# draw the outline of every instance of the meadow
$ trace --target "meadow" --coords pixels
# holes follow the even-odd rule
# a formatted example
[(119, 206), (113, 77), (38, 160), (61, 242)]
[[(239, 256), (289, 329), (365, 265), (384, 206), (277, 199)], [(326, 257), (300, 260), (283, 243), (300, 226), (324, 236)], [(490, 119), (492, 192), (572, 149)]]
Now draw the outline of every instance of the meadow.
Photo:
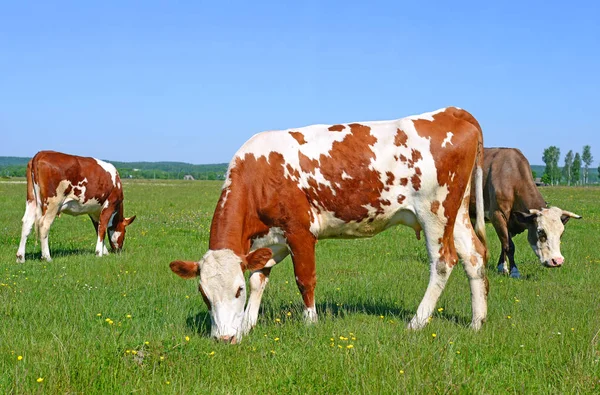
[(319, 241), (317, 248), (317, 306), (320, 322), (307, 327), (302, 320), (302, 306), (289, 257), (274, 269), (265, 294), (257, 327), (238, 345), (219, 344), (208, 337), (210, 322), (195, 280), (184, 281), (169, 271), (168, 263), (175, 259), (198, 260), (207, 249), (210, 223), (221, 185), (220, 181), (161, 181), (125, 181), (125, 215), (137, 214), (137, 221), (129, 227), (123, 253), (101, 258), (94, 256), (95, 235), (90, 218), (63, 216), (56, 220), (49, 235), (53, 262), (40, 261), (40, 245), (30, 236), (25, 264), (14, 263), (25, 205), (25, 183), (0, 182), (0, 393), (497, 393), (600, 393), (600, 254), (597, 249), (600, 232), (600, 188), (542, 188), (546, 201), (584, 216), (582, 220), (571, 220), (561, 241), (565, 264), (560, 270), (543, 268), (527, 243), (525, 234), (515, 238), (517, 260), (523, 279), (513, 280), (494, 272), (500, 245), (490, 224), (487, 228), (491, 257), (488, 268), (490, 287), (488, 320), (480, 332), (470, 331), (470, 290), (462, 267), (457, 265), (438, 304), (438, 310), (425, 330), (411, 332), (405, 327), (420, 302), (428, 282), (428, 267), (424, 241), (417, 241), (411, 228), (393, 228), (371, 239)]

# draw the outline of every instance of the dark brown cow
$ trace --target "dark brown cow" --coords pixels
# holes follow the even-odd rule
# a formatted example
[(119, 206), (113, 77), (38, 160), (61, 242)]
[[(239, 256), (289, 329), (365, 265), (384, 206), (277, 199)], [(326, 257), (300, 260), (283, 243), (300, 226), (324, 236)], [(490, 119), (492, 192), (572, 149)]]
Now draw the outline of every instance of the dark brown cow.
[[(170, 266), (174, 272), (184, 278), (200, 276), (200, 290), (209, 309), (212, 321), (212, 336), (231, 342), (238, 340), (256, 324), (261, 298), (272, 267), (291, 253), (297, 284), (305, 305), (304, 317), (309, 323), (317, 320), (314, 295), (316, 283), (315, 250), (317, 239), (369, 237), (398, 224), (410, 226), (418, 233), (423, 230), (430, 259), (430, 281), (424, 297), (408, 327), (418, 329), (426, 324), (453, 268), (460, 257), (470, 280), (472, 299), (472, 327), (478, 330), (487, 315), (487, 280), (484, 273), (485, 239), (482, 188), (482, 133), (478, 122), (466, 111), (452, 107), (433, 112), (390, 121), (311, 126), (290, 130), (259, 133), (243, 145), (230, 162), (227, 178), (213, 217), (208, 251), (199, 262), (173, 261)], [(471, 173), (475, 167), (479, 200), (479, 219), (473, 231), (468, 214)], [(245, 312), (246, 294), (244, 270), (250, 270), (250, 294)]]
[[(564, 226), (570, 218), (581, 218), (580, 216), (556, 207), (548, 207), (533, 180), (530, 164), (519, 149), (512, 148), (484, 148), (484, 198), (486, 218), (492, 223), (501, 242), (501, 251), (498, 263), (498, 271), (502, 273), (510, 273), (510, 277), (519, 278), (520, 274), (514, 260), (515, 247), (511, 238), (528, 229), (528, 240), (533, 250), (540, 260), (542, 264), (548, 267), (557, 267), (563, 265), (564, 259), (560, 251), (560, 239), (564, 230)], [(475, 216), (475, 196), (471, 195), (470, 215)], [(506, 264), (507, 256), (510, 264), (510, 270)]]
[(49, 229), (56, 216), (62, 213), (76, 215), (89, 214), (97, 233), (96, 255), (101, 256), (109, 253), (103, 241), (107, 231), (111, 250), (121, 250), (125, 236), (125, 227), (132, 223), (136, 217), (127, 218), (123, 217), (123, 192), (119, 174), (113, 165), (94, 158), (75, 156), (52, 151), (40, 151), (27, 164), (27, 195), (26, 210), (24, 215), (20, 245), (17, 254), (17, 262), (25, 262), (26, 240), (34, 224), (41, 241), (42, 259), (51, 261), (48, 240)]

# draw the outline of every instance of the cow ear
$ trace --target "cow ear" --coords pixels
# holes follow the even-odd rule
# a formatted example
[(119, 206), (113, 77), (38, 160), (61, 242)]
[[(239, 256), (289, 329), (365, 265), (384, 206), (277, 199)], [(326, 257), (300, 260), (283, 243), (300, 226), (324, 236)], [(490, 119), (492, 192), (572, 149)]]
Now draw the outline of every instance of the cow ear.
[(574, 213), (564, 210), (562, 210), (561, 220), (563, 224), (566, 224), (570, 218), (581, 219), (582, 217)]
[(123, 221), (125, 226), (127, 226), (134, 222), (135, 218), (136, 220), (136, 215), (133, 216), (128, 218), (123, 219), (125, 220)]
[(274, 265), (274, 261), (271, 262), (272, 255), (272, 251), (268, 248), (259, 248), (246, 256), (243, 265), (244, 270), (256, 271)]
[(518, 221), (524, 224), (533, 224), (535, 219), (537, 215), (533, 213), (526, 213), (518, 211), (513, 212), (513, 213)]
[(170, 268), (174, 273), (183, 278), (186, 279), (194, 278), (200, 274), (199, 266), (197, 262), (189, 261), (181, 261), (177, 260), (179, 261), (174, 261), (170, 263)]

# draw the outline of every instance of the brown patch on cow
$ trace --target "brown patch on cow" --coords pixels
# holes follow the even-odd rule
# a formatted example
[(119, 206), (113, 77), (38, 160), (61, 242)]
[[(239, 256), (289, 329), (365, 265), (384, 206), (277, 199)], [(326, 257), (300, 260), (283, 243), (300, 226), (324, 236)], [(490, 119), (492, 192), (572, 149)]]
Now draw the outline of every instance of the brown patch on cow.
[(407, 143), (408, 137), (404, 131), (399, 128), (398, 128), (395, 136), (394, 143), (397, 146), (402, 146), (407, 147)]
[(390, 206), (391, 204), (391, 202), (389, 200), (385, 199), (383, 200), (381, 200), (381, 204), (386, 206)]
[(391, 171), (387, 171), (386, 174), (387, 176), (386, 185), (393, 185), (394, 179), (395, 181), (395, 176)]
[(301, 145), (305, 144), (306, 142), (306, 141), (303, 134), (300, 132), (289, 132), (290, 135)]
[(434, 200), (431, 204), (431, 212), (437, 215), (440, 205), (440, 201), (436, 200)]
[(401, 154), (399, 157), (400, 161), (405, 163), (405, 162), (409, 161), (408, 160), (405, 156)]
[(400, 178), (400, 185), (405, 186), (408, 184), (408, 178), (404, 177), (402, 178)]
[(421, 185), (421, 171), (419, 167), (415, 168), (415, 174), (411, 177), (411, 181), (413, 188), (417, 191), (420, 189)]
[(416, 162), (422, 159), (422, 156), (419, 150), (411, 149), (411, 159), (407, 161), (408, 166), (409, 168), (413, 168)]
[(406, 197), (406, 196), (400, 194), (400, 196), (399, 194), (397, 200), (399, 204), (402, 204)]
[(339, 132), (345, 129), (346, 127), (345, 125), (337, 124), (329, 127), (328, 130), (331, 131)]

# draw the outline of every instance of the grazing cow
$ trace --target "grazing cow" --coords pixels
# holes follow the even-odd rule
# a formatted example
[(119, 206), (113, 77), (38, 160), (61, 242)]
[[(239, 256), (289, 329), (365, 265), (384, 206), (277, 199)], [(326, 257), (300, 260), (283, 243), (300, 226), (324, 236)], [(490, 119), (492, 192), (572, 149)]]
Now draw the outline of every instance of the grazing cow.
[(23, 224), (20, 244), (17, 253), (17, 262), (25, 262), (25, 249), (27, 238), (34, 223), (41, 242), (42, 259), (51, 261), (48, 240), (49, 229), (56, 216), (62, 213), (76, 215), (89, 214), (97, 233), (96, 256), (109, 254), (103, 240), (107, 231), (111, 250), (121, 250), (125, 236), (125, 228), (134, 221), (135, 216), (126, 219), (123, 215), (123, 192), (119, 175), (115, 167), (111, 164), (94, 158), (75, 156), (52, 151), (39, 151), (27, 164), (27, 197), (25, 213), (22, 220)]
[[(497, 268), (500, 273), (510, 273), (510, 277), (519, 278), (520, 274), (514, 260), (515, 247), (511, 238), (528, 229), (528, 240), (533, 250), (540, 260), (542, 264), (548, 267), (557, 267), (563, 265), (564, 259), (560, 251), (560, 239), (564, 231), (564, 226), (570, 218), (581, 219), (580, 215), (554, 207), (548, 207), (533, 180), (530, 164), (520, 150), (512, 148), (485, 148), (483, 173), (484, 183), (483, 193), (486, 218), (492, 223), (501, 242), (501, 251)], [(471, 195), (470, 213), (474, 218), (476, 213), (475, 201), (476, 195)], [(506, 264), (507, 256), (510, 264), (510, 270)]]
[[(316, 283), (315, 250), (317, 239), (371, 237), (392, 226), (403, 224), (413, 228), (418, 236), (423, 229), (430, 261), (430, 279), (425, 295), (409, 325), (413, 330), (425, 326), (453, 268), (460, 257), (470, 281), (472, 300), (472, 328), (479, 329), (487, 314), (487, 279), (484, 272), (486, 251), (482, 193), (483, 146), (481, 128), (473, 116), (461, 109), (447, 108), (416, 116), (388, 121), (312, 126), (296, 129), (259, 133), (245, 143), (230, 162), (227, 177), (212, 220), (209, 250), (199, 262), (175, 261), (170, 264), (171, 270), (183, 278), (199, 277), (199, 289), (210, 312), (213, 337), (234, 344), (256, 324), (261, 299), (272, 267), (291, 253), (297, 285), (305, 305), (304, 316), (309, 323), (317, 320), (314, 293)], [(475, 167), (480, 208), (475, 234), (469, 218), (470, 175)], [(246, 286), (243, 273), (250, 270), (250, 294), (245, 312)]]

